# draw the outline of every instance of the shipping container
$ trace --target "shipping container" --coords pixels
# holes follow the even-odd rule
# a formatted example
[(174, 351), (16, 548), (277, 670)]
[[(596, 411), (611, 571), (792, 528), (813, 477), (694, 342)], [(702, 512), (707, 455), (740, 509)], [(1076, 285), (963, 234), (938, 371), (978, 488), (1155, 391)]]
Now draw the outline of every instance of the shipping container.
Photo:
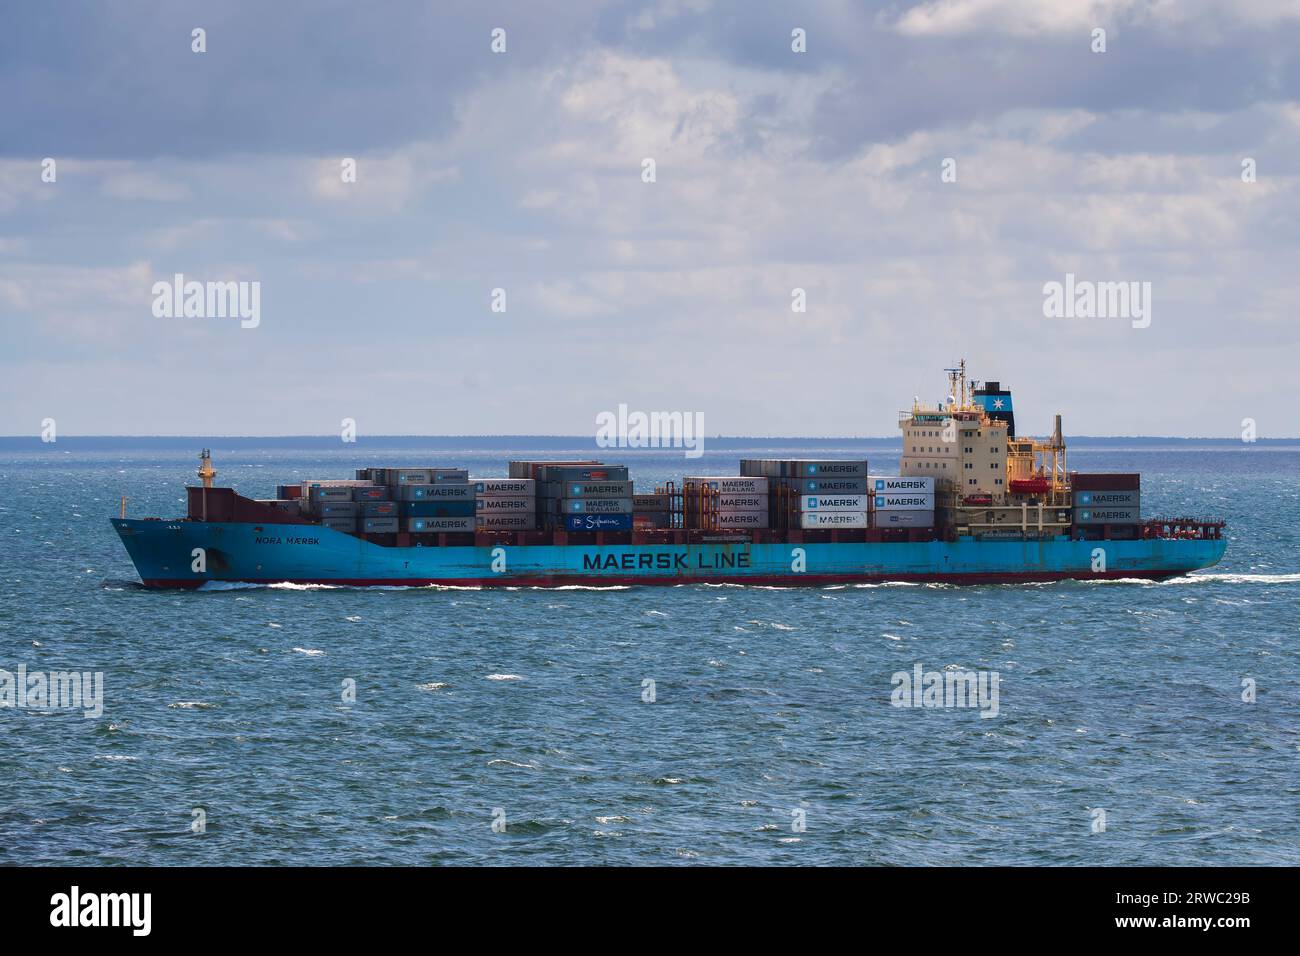
[(352, 499), (357, 502), (372, 501), (384, 501), (389, 500), (390, 496), (389, 489), (385, 486), (367, 486), (365, 487), (354, 487), (352, 490)]
[(717, 511), (767, 511), (769, 498), (766, 494), (756, 495), (743, 494), (738, 495), (723, 493), (718, 495), (715, 502)]
[(589, 482), (604, 483), (629, 481), (629, 474), (627, 466), (605, 465), (544, 465), (538, 469), (536, 476), (539, 481), (546, 482), (570, 483), (575, 482), (584, 483)]
[(632, 513), (632, 498), (592, 498), (559, 499), (559, 512), (566, 514), (597, 514)]
[(530, 478), (517, 479), (513, 478), (477, 478), (472, 480), (477, 497), (510, 497), (535, 496), (537, 484), (535, 480)]
[(1140, 490), (1140, 473), (1071, 473), (1071, 485), (1074, 492), (1101, 490), (1101, 491)]
[(305, 486), (310, 500), (315, 501), (353, 501), (353, 488), (349, 486), (327, 486), (314, 483)]
[(804, 511), (814, 511), (865, 512), (869, 511), (871, 499), (865, 495), (805, 495), (798, 498), (798, 507)]
[(294, 484), (282, 485), (277, 485), (276, 496), (276, 500), (284, 500), (299, 499), (303, 497), (303, 486), (299, 483)]
[(405, 519), (405, 525), (408, 532), (417, 533), (424, 533), (471, 532), (475, 530), (475, 519), (473, 515), (459, 517), (412, 517)]
[(1139, 509), (1135, 507), (1119, 508), (1106, 508), (1095, 507), (1091, 508), (1076, 508), (1074, 512), (1074, 524), (1079, 525), (1126, 524), (1136, 524), (1140, 522)]
[(873, 476), (869, 478), (872, 490), (876, 494), (932, 494), (935, 490), (935, 478), (928, 476), (924, 477), (908, 476)]
[(638, 528), (667, 528), (672, 527), (672, 513), (663, 511), (649, 511), (645, 512), (633, 512), (634, 526)]
[(799, 527), (809, 530), (820, 529), (828, 530), (841, 529), (867, 529), (869, 517), (865, 511), (822, 511), (804, 511), (799, 514)]
[(629, 480), (618, 480), (614, 481), (582, 481), (548, 482), (543, 484), (543, 496), (550, 498), (600, 497), (605, 498), (631, 498), (633, 491), (633, 482)]
[(872, 526), (878, 529), (900, 527), (919, 527), (926, 528), (934, 526), (934, 512), (913, 510), (895, 511), (876, 511), (871, 514)]
[(321, 519), (321, 525), (326, 528), (347, 533), (355, 532), (357, 525), (357, 520), (354, 516), (350, 517), (344, 516), (337, 516), (333, 517), (325, 517)]
[(643, 511), (648, 512), (666, 512), (671, 511), (671, 496), (666, 494), (633, 495), (633, 512)]
[(589, 460), (514, 460), (508, 462), (508, 474), (509, 478), (537, 479), (539, 469), (548, 466), (598, 466), (602, 464), (597, 460), (587, 459)]
[(736, 528), (765, 529), (769, 527), (769, 514), (765, 511), (721, 512), (710, 515), (707, 520), (713, 527), (732, 529)]
[(933, 511), (935, 506), (934, 495), (930, 493), (914, 494), (875, 494), (871, 499), (873, 509), (880, 511), (902, 511), (906, 510)]
[(692, 490), (703, 487), (726, 494), (767, 494), (770, 488), (767, 477), (745, 476), (688, 476), (683, 479), (683, 487), (688, 490)]
[(482, 530), (513, 530), (518, 531), (533, 530), (538, 526), (535, 514), (498, 514), (480, 515), (476, 516), (475, 523), (476, 528)]
[(531, 496), (521, 496), (517, 497), (476, 497), (475, 502), (475, 513), (480, 515), (487, 514), (520, 514), (525, 513), (532, 514), (536, 513), (536, 499)]
[(467, 482), (459, 483), (433, 484), (435, 483), (405, 485), (400, 486), (400, 496), (403, 501), (439, 500), (445, 501), (460, 500), (471, 500), (475, 497), (473, 486)]
[(409, 485), (426, 485), (433, 484), (433, 475), (431, 470), (426, 468), (387, 469), (387, 484), (400, 486)]
[(569, 531), (621, 531), (632, 530), (632, 516), (629, 512), (625, 514), (570, 514), (562, 516), (560, 526)]
[(788, 488), (794, 493), (802, 495), (814, 494), (829, 495), (859, 495), (866, 494), (868, 490), (868, 478), (830, 478), (826, 479), (784, 478), (779, 481), (780, 486)]
[(397, 533), (400, 529), (400, 518), (394, 514), (390, 516), (365, 516), (359, 519), (359, 530), (364, 533)]
[(357, 514), (358, 504), (350, 500), (344, 501), (316, 501), (315, 506), (315, 513), (323, 517), (346, 517), (355, 518)]
[(476, 512), (475, 502), (470, 500), (454, 501), (425, 500), (423, 501), (401, 502), (401, 516), (406, 518), (463, 517), (473, 517)]
[(868, 464), (866, 460), (787, 460), (782, 463), (782, 473), (784, 477), (799, 478), (841, 478), (866, 477), (868, 473)]
[(358, 503), (360, 515), (364, 517), (385, 517), (390, 516), (397, 517), (399, 513), (400, 503), (391, 501), (363, 501)]
[(1099, 490), (1097, 491), (1075, 491), (1073, 497), (1074, 507), (1103, 508), (1140, 508), (1140, 490)]

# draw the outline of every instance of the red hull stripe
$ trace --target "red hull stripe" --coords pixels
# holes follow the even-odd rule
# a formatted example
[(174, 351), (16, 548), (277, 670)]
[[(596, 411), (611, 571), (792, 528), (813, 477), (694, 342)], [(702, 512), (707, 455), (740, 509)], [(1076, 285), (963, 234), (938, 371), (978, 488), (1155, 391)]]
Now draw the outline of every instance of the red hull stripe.
[[(812, 574), (722, 576), (708, 578), (689, 578), (666, 576), (572, 575), (536, 577), (503, 577), (440, 579), (372, 579), (284, 579), (280, 578), (260, 579), (242, 578), (224, 583), (276, 584), (281, 583), (333, 585), (362, 587), (371, 586), (421, 587), (428, 586), (483, 587), (553, 587), (576, 586), (604, 587), (625, 586), (673, 586), (703, 584), (729, 584), (800, 587), (866, 583), (939, 583), (966, 585), (1036, 583), (1065, 580), (1130, 579), (1161, 580), (1189, 572), (1163, 569), (1156, 571), (1119, 570), (1102, 572), (986, 572), (931, 574), (848, 575)], [(196, 588), (206, 582), (189, 579), (148, 579), (143, 582), (147, 588)]]

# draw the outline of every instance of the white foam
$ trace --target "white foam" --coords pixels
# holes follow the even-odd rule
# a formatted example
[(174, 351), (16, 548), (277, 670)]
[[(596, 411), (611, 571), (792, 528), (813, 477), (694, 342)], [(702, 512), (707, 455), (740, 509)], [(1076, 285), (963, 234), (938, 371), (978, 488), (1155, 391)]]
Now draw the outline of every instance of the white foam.
[(1300, 573), (1294, 573), (1274, 574), (1220, 573), (1193, 573), (1181, 577), (1169, 579), (1165, 584), (1182, 584), (1208, 582), (1233, 583), (1253, 583), (1276, 584), (1300, 583)]

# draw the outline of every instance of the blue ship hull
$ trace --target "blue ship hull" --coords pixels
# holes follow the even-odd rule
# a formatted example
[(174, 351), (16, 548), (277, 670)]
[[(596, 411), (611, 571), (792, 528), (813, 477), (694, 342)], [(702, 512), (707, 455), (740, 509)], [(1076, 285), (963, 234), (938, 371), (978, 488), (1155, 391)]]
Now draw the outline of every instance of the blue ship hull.
[(192, 588), (209, 581), (373, 585), (533, 586), (719, 583), (740, 583), (791, 586), (882, 581), (941, 582), (970, 584), (1113, 578), (1168, 578), (1219, 563), (1227, 546), (1224, 539), (1171, 538), (1077, 541), (1061, 536), (1042, 540), (975, 540), (910, 542), (606, 544), (387, 547), (321, 526), (117, 519), (112, 520), (145, 586)]

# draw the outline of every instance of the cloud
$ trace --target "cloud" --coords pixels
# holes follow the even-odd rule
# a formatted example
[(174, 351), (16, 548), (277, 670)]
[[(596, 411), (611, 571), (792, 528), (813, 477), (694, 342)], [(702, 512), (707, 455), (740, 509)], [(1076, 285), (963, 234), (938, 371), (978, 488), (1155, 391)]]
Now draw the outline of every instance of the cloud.
[[(404, 21), (380, 11), (320, 13), (308, 45), (274, 25), (245, 37), (262, 19), (243, 3), (208, 9), (210, 60), (166, 53), (119, 89), (103, 89), (103, 54), (75, 23), (5, 65), (0, 93), (46, 58), (84, 51), (77, 84), (36, 91), (62, 111), (20, 114), (0, 165), (0, 307), (9, 321), (0, 430), (65, 393), (84, 431), (326, 431), (348, 413), (373, 432), (571, 432), (589, 429), (594, 411), (618, 403), (703, 409), (720, 432), (893, 434), (893, 412), (962, 350), (981, 374), (1010, 380), (1028, 407), (1065, 407), (1074, 430), (1204, 431), (1234, 398), (1187, 387), (1188, 375), (1230, 373), (1246, 403), (1276, 401), (1298, 338), (1291, 316), (1300, 196), (1293, 158), (1300, 150), (1300, 45), (1284, 5), (1249, 5), (1230, 19), (1205, 5), (983, 3), (747, 5), (611, 2), (540, 12), (528, 5)], [(149, 283), (172, 274), (263, 281), (263, 323), (255, 331), (196, 321), (161, 323), (149, 314)], [(1156, 307), (1151, 329), (1044, 320), (1041, 287), (1069, 272), (1091, 279), (1152, 281)], [(149, 23), (132, 30), (90, 17), (128, 61), (171, 35)], [(222, 393), (220, 412), (190, 403), (97, 400), (125, 381), (143, 394)], [(1120, 27), (1106, 56), (1092, 55), (1074, 30), (1099, 8)], [(510, 32), (510, 53), (493, 58), (485, 37), (499, 16)], [(61, 159), (58, 185), (41, 184), (38, 161), (55, 143)], [(809, 30), (809, 54), (788, 50), (794, 17)], [(1116, 401), (1092, 400), (1100, 366)], [(508, 289), (508, 312), (488, 310), (495, 287)], [(358, 159), (357, 183), (341, 181), (342, 158)], [(1258, 160), (1258, 182), (1241, 180), (1242, 157)], [(792, 312), (791, 289), (806, 290), (808, 311)], [(643, 158), (657, 160), (657, 182), (641, 181)], [(1165, 404), (1138, 399), (1143, 390), (1180, 397)], [(944, 158), (956, 161), (957, 182), (940, 179)]]

